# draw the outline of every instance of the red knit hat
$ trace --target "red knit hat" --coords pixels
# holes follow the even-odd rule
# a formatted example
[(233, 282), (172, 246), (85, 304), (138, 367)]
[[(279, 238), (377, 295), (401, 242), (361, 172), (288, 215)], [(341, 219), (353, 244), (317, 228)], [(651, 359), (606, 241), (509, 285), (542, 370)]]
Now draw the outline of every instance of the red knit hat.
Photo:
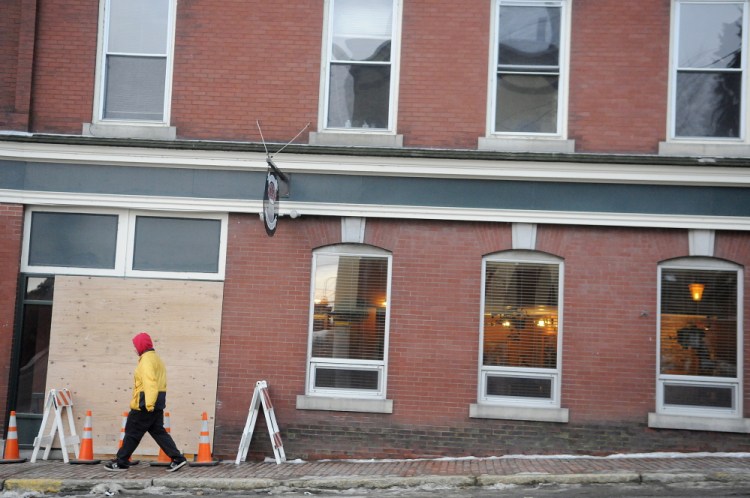
[(151, 338), (146, 332), (142, 332), (133, 337), (132, 341), (139, 355), (141, 355), (148, 350), (153, 349), (153, 343)]

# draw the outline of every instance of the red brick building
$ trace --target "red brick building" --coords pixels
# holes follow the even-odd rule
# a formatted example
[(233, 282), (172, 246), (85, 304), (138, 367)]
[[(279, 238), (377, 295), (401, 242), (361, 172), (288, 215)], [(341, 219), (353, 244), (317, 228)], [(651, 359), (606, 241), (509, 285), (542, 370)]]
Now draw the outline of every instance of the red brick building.
[[(34, 440), (47, 390), (68, 387), (115, 432), (133, 363), (129, 338), (141, 329), (151, 331), (170, 368), (170, 398), (180, 443), (191, 453), (193, 411), (210, 411), (214, 454), (234, 458), (256, 380), (268, 380), (287, 456), (295, 458), (683, 451), (748, 451), (750, 395), (745, 334), (750, 298), (744, 270), (750, 263), (749, 1), (745, 0), (470, 0), (329, 0), (298, 2), (136, 0), (5, 1), (0, 4), (0, 349), (0, 418), (17, 411), (22, 440)], [(280, 181), (279, 220), (272, 237), (264, 226), (263, 194), (268, 174), (267, 149), (289, 181)], [(260, 430), (249, 450), (255, 456), (269, 453), (270, 443)], [(110, 451), (111, 437), (97, 434), (97, 449)]]

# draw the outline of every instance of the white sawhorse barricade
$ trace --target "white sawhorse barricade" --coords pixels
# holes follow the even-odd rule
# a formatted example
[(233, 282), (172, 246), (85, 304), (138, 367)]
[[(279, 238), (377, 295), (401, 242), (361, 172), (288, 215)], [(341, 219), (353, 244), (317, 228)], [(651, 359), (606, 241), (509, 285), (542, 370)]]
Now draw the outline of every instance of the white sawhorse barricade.
[(245, 461), (250, 444), (257, 419), (260, 406), (262, 404), (266, 422), (273, 449), (276, 462), (278, 464), (286, 461), (286, 459), (279, 430), (268, 391), (267, 381), (263, 380), (257, 382), (250, 405), (248, 418), (244, 428), (235, 464), (239, 465), (241, 461)]
[[(72, 411), (73, 404), (72, 397), (68, 389), (61, 389), (59, 390), (51, 389), (48, 394), (45, 403), (44, 413), (39, 432), (34, 441), (34, 448), (30, 462), (34, 464), (41, 446), (44, 445), (45, 449), (43, 455), (43, 460), (47, 460), (57, 432), (61, 444), (62, 454), (65, 463), (69, 463), (68, 446), (73, 446), (75, 457), (78, 459), (80, 438), (76, 435), (75, 428), (74, 419)], [(66, 436), (62, 418), (65, 411), (67, 416), (70, 433)], [(54, 420), (50, 428), (49, 433), (45, 435), (45, 431), (50, 415), (54, 410)]]

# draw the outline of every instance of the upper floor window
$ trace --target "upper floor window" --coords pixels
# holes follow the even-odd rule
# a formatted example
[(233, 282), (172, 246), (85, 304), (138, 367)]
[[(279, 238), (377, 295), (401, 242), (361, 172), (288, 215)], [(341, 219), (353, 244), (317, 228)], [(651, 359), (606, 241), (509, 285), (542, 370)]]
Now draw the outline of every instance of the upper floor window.
[(746, 62), (745, 49), (747, 45), (747, 1), (677, 0), (674, 9), (672, 50), (670, 136), (679, 139), (725, 139), (746, 140), (745, 124), (746, 104)]
[(202, 215), (162, 214), (158, 216), (134, 211), (32, 208), (26, 214), (22, 267), (23, 272), (59, 274), (79, 274), (221, 280), (224, 276), (226, 237), (226, 215)]
[(498, 0), (494, 3), (493, 30), (493, 65), (492, 69), (490, 122), (488, 127), (491, 134), (563, 136), (567, 78), (566, 72), (567, 30), (567, 5), (565, 1), (513, 0)]
[(353, 130), (360, 131), (390, 131), (394, 130), (397, 77), (398, 32), (400, 13), (399, 0), (329, 0), (327, 12), (327, 32), (324, 39), (325, 73), (323, 81), (322, 118), (320, 129), (339, 131)]
[(102, 58), (99, 70), (100, 78), (98, 92), (99, 100), (97, 114), (98, 120), (109, 120), (143, 122), (168, 123), (171, 77), (175, 0), (104, 0), (104, 18), (102, 40)]
[(662, 263), (659, 268), (659, 359), (657, 393), (657, 413), (665, 414), (722, 417), (742, 417), (741, 362), (742, 341), (741, 306), (742, 273), (739, 266), (721, 260), (698, 257), (680, 259)]
[(339, 245), (320, 249), (314, 253), (311, 299), (308, 376), (308, 394), (348, 397), (364, 397), (385, 398), (388, 339), (390, 276), (391, 272), (391, 255), (385, 251), (362, 245)]
[(528, 251), (509, 251), (486, 257), (483, 263), (482, 338), (479, 402), (534, 407), (560, 407), (561, 299), (562, 261), (550, 255)]

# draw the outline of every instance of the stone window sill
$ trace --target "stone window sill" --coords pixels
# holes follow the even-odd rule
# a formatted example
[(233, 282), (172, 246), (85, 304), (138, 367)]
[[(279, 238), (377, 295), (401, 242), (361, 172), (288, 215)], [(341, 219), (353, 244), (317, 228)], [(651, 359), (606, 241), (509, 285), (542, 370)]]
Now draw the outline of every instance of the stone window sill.
[(388, 399), (383, 400), (379, 399), (345, 398), (298, 395), (296, 402), (296, 408), (300, 410), (312, 410), (335, 411), (372, 413), (382, 413), (391, 414), (393, 411), (393, 401)]
[(384, 147), (399, 148), (403, 147), (403, 135), (373, 132), (327, 132), (311, 132), (309, 135), (309, 144), (323, 146), (352, 146), (375, 147)]
[(82, 129), (82, 135), (87, 136), (111, 138), (150, 139), (155, 140), (176, 140), (176, 127), (161, 125), (152, 125), (96, 123), (84, 123)]
[(500, 406), (485, 404), (470, 404), (470, 418), (500, 419), (564, 423), (568, 423), (569, 419), (569, 410), (565, 408), (525, 407), (520, 407)]

